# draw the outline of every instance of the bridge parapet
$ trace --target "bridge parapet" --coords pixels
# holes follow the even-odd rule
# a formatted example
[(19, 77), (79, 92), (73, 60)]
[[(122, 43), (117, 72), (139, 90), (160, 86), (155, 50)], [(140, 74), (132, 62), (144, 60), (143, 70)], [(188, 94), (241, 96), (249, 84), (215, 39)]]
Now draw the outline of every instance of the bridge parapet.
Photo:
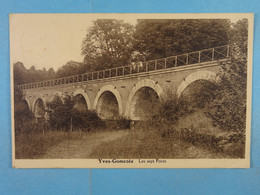
[(23, 90), (38, 88), (49, 87), (73, 83), (84, 82), (96, 80), (100, 80), (108, 78), (117, 77), (123, 77), (128, 75), (137, 74), (145, 72), (156, 71), (188, 65), (204, 63), (205, 62), (215, 61), (230, 58), (230, 45), (225, 45), (221, 46), (207, 49), (188, 53), (183, 54), (149, 61), (143, 63), (135, 64), (109, 69), (87, 73), (66, 77), (44, 81), (26, 84), (18, 85), (18, 89)]

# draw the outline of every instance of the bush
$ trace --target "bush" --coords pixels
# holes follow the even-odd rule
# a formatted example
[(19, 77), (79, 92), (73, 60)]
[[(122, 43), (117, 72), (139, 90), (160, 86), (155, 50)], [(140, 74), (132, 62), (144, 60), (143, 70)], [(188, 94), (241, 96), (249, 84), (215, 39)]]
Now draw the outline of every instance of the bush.
[(126, 118), (122, 116), (120, 116), (117, 120), (117, 124), (119, 129), (130, 129), (131, 121), (131, 120)]
[(58, 96), (54, 98), (52, 102), (48, 102), (47, 104), (48, 110), (47, 108), (48, 118), (48, 123), (53, 130), (62, 129), (67, 131), (75, 129), (82, 129), (89, 130), (102, 127), (104, 126), (104, 123), (95, 111), (89, 111), (91, 110), (83, 111), (79, 110), (75, 107), (75, 103), (71, 97), (67, 96), (63, 98), (59, 98)]
[(193, 146), (202, 147), (208, 150), (210, 150), (216, 153), (220, 153), (226, 157), (227, 158), (244, 158), (245, 156), (245, 136), (241, 134), (235, 133), (228, 134), (224, 135), (212, 134), (203, 133), (199, 133), (197, 129), (182, 128), (177, 130), (172, 128), (171, 130), (165, 130), (161, 133), (161, 137), (165, 139), (171, 139), (173, 138), (180, 142), (186, 142), (193, 145)]
[(89, 111), (91, 110), (83, 111), (73, 110), (72, 115), (72, 125), (73, 129), (80, 129), (87, 130), (87, 131), (99, 128), (103, 128), (105, 125), (105, 124), (95, 111)]
[(157, 107), (153, 108), (157, 111), (150, 115), (146, 123), (146, 125), (149, 129), (149, 127), (153, 128), (154, 127), (159, 129), (163, 129), (168, 127), (175, 123), (182, 114), (183, 114), (182, 109), (179, 103), (178, 104), (177, 96), (172, 94), (173, 93), (169, 92), (168, 93), (157, 106)]
[(226, 130), (231, 131), (238, 131), (242, 132), (245, 131), (246, 125), (246, 112), (247, 98), (246, 100), (247, 92), (247, 44), (248, 34), (247, 30), (248, 26), (248, 22), (247, 19), (243, 19), (235, 24), (233, 29), (231, 32), (232, 37), (231, 44), (232, 51), (231, 63), (227, 65), (222, 65), (222, 70), (219, 75), (219, 84), (218, 88), (213, 95), (214, 95), (215, 99), (209, 103), (208, 108), (208, 115), (214, 120), (215, 124), (221, 127)]
[(62, 129), (64, 129), (69, 130), (71, 125), (71, 118), (73, 106), (73, 102), (70, 96), (67, 96), (63, 98), (56, 96), (51, 102), (47, 102), (46, 105), (47, 105), (47, 109), (46, 111), (48, 115), (48, 122), (51, 128), (55, 130)]

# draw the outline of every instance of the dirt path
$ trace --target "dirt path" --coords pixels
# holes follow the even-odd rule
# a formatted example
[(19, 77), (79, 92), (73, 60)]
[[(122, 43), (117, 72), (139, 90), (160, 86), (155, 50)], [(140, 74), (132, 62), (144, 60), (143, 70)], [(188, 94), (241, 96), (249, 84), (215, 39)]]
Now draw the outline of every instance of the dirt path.
[(116, 140), (125, 136), (129, 134), (128, 131), (114, 131), (112, 132), (99, 132), (95, 133), (85, 134), (80, 138), (82, 139), (72, 140), (66, 140), (63, 142), (54, 147), (53, 147), (45, 153), (46, 154), (42, 156), (42, 158), (47, 159), (73, 159), (75, 158), (84, 159), (88, 158), (92, 151), (98, 146), (102, 143), (109, 142)]

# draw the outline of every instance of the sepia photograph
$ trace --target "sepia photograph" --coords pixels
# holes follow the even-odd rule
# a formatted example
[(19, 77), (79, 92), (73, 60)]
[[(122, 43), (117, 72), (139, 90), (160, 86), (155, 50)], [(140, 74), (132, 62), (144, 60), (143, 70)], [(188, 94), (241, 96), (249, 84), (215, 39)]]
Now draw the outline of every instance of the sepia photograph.
[(12, 145), (13, 167), (18, 168), (223, 168), (250, 168), (250, 141), (252, 73), (253, 25), (253, 14), (229, 14), (10, 14), (10, 57), (12, 112)]

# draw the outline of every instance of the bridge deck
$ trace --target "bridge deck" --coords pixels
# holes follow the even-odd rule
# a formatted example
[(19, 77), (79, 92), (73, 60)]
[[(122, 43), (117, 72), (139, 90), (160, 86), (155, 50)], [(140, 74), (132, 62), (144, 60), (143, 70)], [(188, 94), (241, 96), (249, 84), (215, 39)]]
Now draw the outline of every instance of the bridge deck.
[(21, 85), (18, 85), (18, 89), (22, 90), (38, 88), (47, 87), (52, 87), (52, 86), (68, 84), (73, 83), (90, 81), (103, 79), (115, 77), (119, 77), (146, 72), (155, 71), (188, 65), (204, 63), (205, 62), (215, 61), (229, 58), (230, 54), (230, 49), (229, 45), (226, 45), (213, 48), (197, 51), (174, 56), (172, 56), (160, 59), (153, 60), (145, 62), (141, 62), (125, 66), (109, 69), (87, 73), (66, 77), (38, 82), (25, 84)]

